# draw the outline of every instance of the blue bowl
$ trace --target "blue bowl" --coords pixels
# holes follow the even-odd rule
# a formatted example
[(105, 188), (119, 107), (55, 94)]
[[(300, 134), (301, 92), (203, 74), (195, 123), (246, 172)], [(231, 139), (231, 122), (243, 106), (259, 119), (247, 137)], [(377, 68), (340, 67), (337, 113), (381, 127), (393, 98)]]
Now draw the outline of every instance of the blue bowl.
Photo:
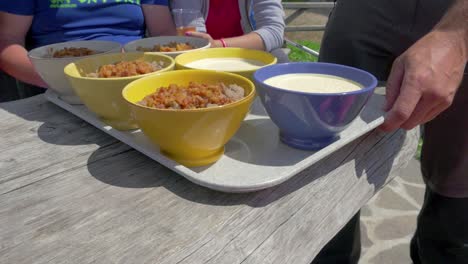
[[(347, 127), (359, 114), (377, 86), (377, 80), (372, 74), (356, 68), (342, 65), (327, 63), (309, 63), (285, 63), (264, 67), (255, 72), (254, 77), (258, 94), (261, 99), (262, 103), (273, 122), (279, 127), (281, 141), (292, 147), (307, 150), (318, 150), (330, 144), (339, 137), (339, 133)], [(263, 83), (269, 78), (280, 75), (294, 73), (312, 73), (332, 75), (344, 78), (361, 84), (363, 88), (357, 91), (338, 93), (313, 93), (294, 91), (277, 88)]]

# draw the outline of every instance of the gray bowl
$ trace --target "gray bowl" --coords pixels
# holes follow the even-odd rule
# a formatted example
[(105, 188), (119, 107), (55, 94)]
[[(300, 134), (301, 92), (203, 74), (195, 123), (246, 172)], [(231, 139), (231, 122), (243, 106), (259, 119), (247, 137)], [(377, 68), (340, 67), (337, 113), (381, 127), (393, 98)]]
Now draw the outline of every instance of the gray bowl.
[(204, 39), (195, 37), (179, 36), (161, 36), (159, 37), (154, 37), (141, 39), (130, 42), (124, 45), (124, 51), (131, 52), (138, 51), (137, 48), (140, 47), (147, 48), (151, 48), (155, 45), (166, 45), (172, 42), (183, 43), (187, 43), (196, 48), (189, 50), (185, 51), (165, 52), (156, 52), (170, 56), (174, 58), (181, 54), (198, 50), (205, 49), (209, 48), (211, 45), (209, 41)]
[[(81, 102), (74, 92), (69, 83), (69, 82), (64, 73), (64, 67), (70, 63), (83, 58), (109, 53), (120, 53), (122, 49), (120, 43), (109, 41), (74, 41), (72, 42), (65, 42), (48, 45), (33, 49), (34, 50), (29, 51), (28, 55), (36, 71), (52, 90), (59, 94), (59, 97), (63, 100), (71, 104), (81, 104)], [(96, 54), (78, 57), (53, 58), (52, 55), (55, 51), (65, 48), (65, 47), (86, 48), (99, 52)]]

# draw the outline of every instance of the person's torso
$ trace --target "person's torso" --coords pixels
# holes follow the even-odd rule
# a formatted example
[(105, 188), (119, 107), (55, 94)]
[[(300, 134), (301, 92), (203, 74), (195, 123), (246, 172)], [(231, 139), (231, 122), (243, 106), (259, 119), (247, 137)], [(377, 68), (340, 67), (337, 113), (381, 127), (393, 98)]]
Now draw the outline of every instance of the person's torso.
[(206, 24), (207, 32), (215, 39), (226, 38), (240, 36), (244, 34), (242, 27), (241, 15), (238, 0), (209, 0), (209, 7), (208, 14), (206, 20)]
[(27, 38), (31, 47), (36, 47), (54, 43), (75, 40), (87, 40), (92, 39), (111, 40), (123, 43), (141, 38), (145, 32), (144, 19), (139, 0), (36, 0), (35, 5), (35, 13), (31, 28)]
[(350, 31), (353, 25), (358, 27), (356, 30), (360, 28), (380, 28), (381, 24), (386, 24), (391, 26), (392, 30), (396, 30), (412, 36), (417, 39), (431, 30), (434, 26), (441, 18), (454, 1), (454, 0), (363, 0), (337, 0), (336, 9), (340, 12), (347, 12), (353, 20), (350, 24)]

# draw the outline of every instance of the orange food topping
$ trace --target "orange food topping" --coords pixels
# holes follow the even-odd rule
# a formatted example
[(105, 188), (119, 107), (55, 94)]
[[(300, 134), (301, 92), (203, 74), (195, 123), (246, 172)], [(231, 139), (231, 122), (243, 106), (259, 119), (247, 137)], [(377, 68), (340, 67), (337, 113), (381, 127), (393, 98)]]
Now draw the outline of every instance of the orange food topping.
[(154, 45), (152, 48), (138, 47), (137, 48), (138, 51), (147, 52), (169, 52), (182, 51), (194, 49), (195, 48), (188, 43), (184, 43), (170, 42), (169, 44), (165, 45)]
[(179, 86), (175, 84), (172, 84), (167, 87), (162, 87), (158, 89), (153, 93), (147, 96), (141, 101), (138, 103), (144, 106), (162, 109), (191, 109), (202, 108), (225, 105), (239, 100), (244, 97), (244, 92), (243, 88), (236, 85), (231, 85), (227, 86), (222, 83), (212, 84), (202, 84), (195, 82), (190, 82), (187, 87)]
[(55, 51), (52, 56), (54, 58), (74, 57), (78, 57), (92, 55), (97, 53), (96, 51), (86, 48), (79, 48), (71, 47), (69, 48), (65, 47), (65, 48)]
[(162, 67), (155, 63), (151, 63), (141, 60), (136, 60), (134, 61), (123, 61), (113, 64), (104, 65), (100, 67), (97, 73), (97, 76), (93, 76), (96, 74), (89, 74), (90, 77), (108, 78), (115, 77), (124, 77), (133, 76), (150, 73), (161, 69)]

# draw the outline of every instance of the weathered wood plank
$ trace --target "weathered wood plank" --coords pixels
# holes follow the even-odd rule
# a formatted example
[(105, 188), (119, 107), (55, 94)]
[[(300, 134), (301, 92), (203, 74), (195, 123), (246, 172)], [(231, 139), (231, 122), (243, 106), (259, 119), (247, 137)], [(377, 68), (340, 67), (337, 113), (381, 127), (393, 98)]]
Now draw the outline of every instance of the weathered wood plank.
[[(386, 138), (380, 142), (371, 150), (364, 152), (359, 149), (348, 158), (345, 166), (333, 171), (329, 176), (334, 177), (326, 179), (333, 181), (336, 187), (341, 189), (340, 195), (332, 195), (326, 194), (318, 199), (312, 199), (297, 213), (281, 226), (259, 247), (242, 263), (309, 263), (319, 251), (358, 210), (364, 204), (379, 190), (383, 187), (384, 183), (392, 179), (393, 177), (382, 177), (382, 175), (397, 175), (400, 166), (406, 166), (407, 162), (414, 154), (414, 148), (403, 148), (401, 152), (394, 152), (395, 144), (414, 142), (418, 139), (418, 133), (410, 133), (406, 139), (404, 132), (396, 133), (390, 141)], [(322, 215), (321, 219), (310, 217), (312, 215)], [(337, 189), (333, 188), (328, 191), (336, 193)], [(225, 255), (222, 251), (220, 255)], [(330, 200), (325, 196), (329, 196)]]
[[(82, 166), (86, 164), (89, 154), (99, 148), (117, 143), (115, 139), (98, 130), (72, 115), (45, 100), (42, 95), (15, 102), (0, 104), (0, 135), (0, 172), (0, 195), (23, 186), (77, 166)], [(116, 151), (124, 151), (130, 148), (119, 144)]]
[[(323, 232), (321, 224), (327, 213), (333, 212), (331, 201), (338, 204), (350, 187), (370, 176), (363, 173), (358, 179), (353, 172), (355, 165), (370, 156), (357, 157), (352, 153), (362, 153), (379, 141), (372, 151), (384, 151), (383, 146), (393, 146), (399, 142), (398, 138), (372, 134), (361, 142), (357, 141), (289, 181), (275, 188), (252, 194), (242, 195), (225, 194), (211, 191), (192, 184), (134, 151), (129, 151), (94, 162), (95, 157), (106, 156), (107, 149), (99, 149), (90, 156), (90, 166), (76, 168), (53, 176), (2, 196), (0, 203), (0, 225), (10, 227), (0, 231), (1, 242), (0, 258), (15, 263), (47, 263), (51, 261), (75, 263), (205, 263), (239, 263), (243, 261), (250, 263), (267, 263), (258, 260), (270, 255), (272, 251), (281, 250), (278, 254), (291, 255), (288, 240), (311, 247), (297, 248), (294, 254), (301, 261), (312, 257), (320, 243), (331, 237), (330, 232), (336, 232), (338, 227), (330, 224), (328, 233)], [(370, 170), (381, 183), (390, 176), (383, 171)], [(364, 200), (358, 200), (343, 215), (342, 222), (350, 211), (357, 210)], [(288, 237), (274, 240), (275, 250), (269, 249), (270, 241), (280, 234)], [(386, 164), (387, 159), (377, 160), (375, 166)], [(284, 230), (289, 224), (301, 228)], [(393, 155), (399, 148), (392, 147)], [(336, 170), (337, 160), (341, 166)], [(301, 221), (297, 220), (298, 215), (302, 216)], [(408, 157), (407, 150), (402, 153)], [(415, 149), (406, 145), (406, 149)]]
[[(230, 216), (235, 207), (223, 207), (219, 205), (241, 202), (246, 197), (236, 201), (229, 201), (229, 195), (213, 192), (192, 184), (134, 151), (129, 151), (92, 164), (51, 177), (2, 196), (0, 203), (0, 224), (9, 228), (0, 230), (1, 243), (0, 258), (15, 263), (47, 263), (53, 258), (61, 261), (70, 260), (77, 263), (89, 263), (93, 261), (100, 263), (119, 262), (130, 263), (124, 259), (136, 257), (141, 254), (141, 258), (147, 257), (158, 261), (196, 240), (216, 225), (218, 221)], [(197, 229), (199, 222), (203, 224)]]
[[(387, 135), (376, 131), (367, 134), (281, 185), (259, 192), (247, 194), (229, 194), (212, 191), (193, 184), (151, 160), (59, 109), (47, 103), (40, 96), (23, 101), (0, 105), (1, 139), (0, 172), (0, 263), (226, 263), (309, 263), (320, 249), (373, 194), (392, 178), (414, 153), (418, 137), (417, 129), (407, 133), (400, 131)], [(54, 128), (50, 134), (40, 135), (38, 131), (45, 122)]]
[[(280, 186), (270, 193), (261, 204), (265, 203), (270, 206), (257, 214), (249, 215), (255, 220), (246, 224), (246, 228), (240, 228), (239, 223), (233, 223), (234, 234), (227, 233), (227, 238), (216, 233), (216, 238), (185, 259), (182, 263), (240, 263), (244, 261), (248, 263), (268, 263), (265, 258), (265, 254), (257, 253), (261, 248), (257, 249), (265, 240), (270, 241), (270, 236), (287, 223), (292, 220), (294, 215), (302, 215), (298, 227), (312, 230), (308, 232), (295, 232), (294, 228), (288, 229), (284, 235), (289, 237), (285, 239), (275, 239), (272, 244), (277, 248), (271, 249), (275, 252), (272, 263), (308, 263), (324, 244), (319, 244), (321, 239), (328, 240), (333, 236), (328, 233), (322, 233), (322, 227), (318, 226), (327, 214), (333, 211), (334, 207), (339, 206), (341, 199), (355, 185), (360, 181), (366, 181), (367, 185), (361, 187), (363, 191), (367, 191), (366, 187), (378, 182), (375, 187), (370, 188), (375, 191), (381, 187), (385, 179), (390, 180), (388, 167), (392, 164), (391, 159), (397, 152), (396, 146), (401, 145), (402, 138), (392, 138), (371, 134), (365, 140), (364, 144), (352, 144), (292, 179), (285, 185)], [(379, 160), (376, 165), (389, 164), (378, 171), (373, 171), (367, 175), (355, 169), (355, 163), (361, 161), (359, 155), (375, 145), (371, 143), (376, 143), (375, 150), (383, 151), (382, 147), (397, 143), (392, 147), (393, 151), (389, 152), (390, 157)], [(346, 222), (364, 203), (369, 197), (365, 199), (350, 199), (355, 202), (354, 207), (344, 208), (342, 217), (335, 220)], [(306, 247), (292, 249), (284, 249), (290, 239), (302, 245), (310, 245)], [(328, 221), (333, 232), (339, 231), (332, 221)], [(402, 156), (407, 157), (414, 148), (402, 152)], [(304, 258), (287, 262), (285, 258)], [(220, 238), (225, 239), (228, 244), (220, 243)], [(278, 201), (278, 204), (270, 205), (271, 200)], [(336, 169), (337, 161), (342, 161), (337, 164), (343, 164)], [(299, 213), (305, 209), (309, 213)], [(250, 255), (253, 260), (246, 258)], [(413, 141), (413, 137), (407, 141)]]

